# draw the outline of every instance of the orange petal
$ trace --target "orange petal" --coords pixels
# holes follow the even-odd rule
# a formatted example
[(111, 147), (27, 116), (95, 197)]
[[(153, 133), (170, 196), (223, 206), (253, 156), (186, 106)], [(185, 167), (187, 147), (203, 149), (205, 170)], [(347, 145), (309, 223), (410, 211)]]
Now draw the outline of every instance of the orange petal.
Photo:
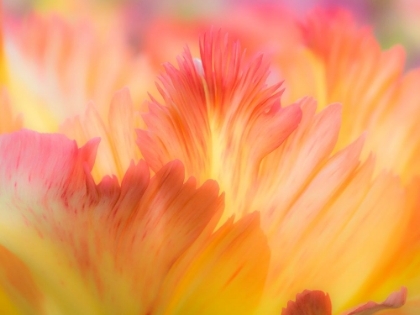
[(194, 253), (193, 259), (188, 252), (174, 267), (169, 275), (164, 297), (169, 300), (168, 306), (162, 305), (160, 309), (165, 310), (165, 314), (253, 314), (259, 303), (263, 292), (270, 256), (266, 238), (259, 226), (258, 213), (253, 213), (235, 223), (231, 220), (227, 221), (207, 242), (206, 246), (198, 250), (191, 248)]
[(419, 202), (418, 193), (420, 190), (420, 182), (418, 178), (407, 187), (407, 204), (404, 213), (404, 219), (400, 224), (400, 232), (394, 234), (394, 242), (396, 245), (394, 249), (388, 247), (388, 254), (389, 258), (378, 268), (375, 271), (372, 275), (372, 280), (369, 285), (365, 286), (359, 295), (363, 296), (372, 295), (372, 299), (377, 300), (383, 299), (388, 293), (393, 288), (398, 285), (402, 285), (407, 288), (409, 294), (407, 304), (399, 312), (404, 313), (404, 309), (413, 310), (411, 313), (416, 314), (416, 310), (420, 311), (420, 305), (419, 301), (420, 291), (420, 254), (419, 250), (420, 246), (420, 231), (417, 227), (420, 221)]
[(108, 116), (108, 121), (110, 133), (114, 146), (114, 156), (116, 156), (116, 163), (122, 174), (126, 171), (132, 160), (138, 161), (140, 156), (135, 141), (136, 114), (134, 111), (134, 107), (130, 92), (127, 87), (115, 93), (112, 99)]
[(291, 301), (288, 302), (287, 308), (282, 310), (282, 315), (331, 315), (331, 302), (329, 296), (321, 291), (313, 291), (305, 290), (305, 291), (297, 295), (295, 302)]
[[(302, 192), (303, 188), (309, 185), (319, 171), (324, 169), (337, 141), (341, 118), (341, 107), (338, 103), (331, 105), (315, 116), (316, 106), (315, 100), (305, 99), (301, 106), (303, 115), (302, 122), (296, 130), (279, 149), (266, 157), (261, 166), (259, 182), (260, 186), (255, 199), (264, 201), (263, 205), (256, 206), (264, 212), (263, 223), (271, 230), (270, 226), (276, 226), (277, 222), (283, 217), (284, 213), (298, 197)], [(342, 165), (347, 165), (340, 170), (350, 172), (358, 162), (358, 150), (353, 150), (353, 166), (346, 164), (346, 160), (342, 161)], [(277, 211), (271, 211), (272, 204), (276, 204)]]
[(41, 313), (42, 307), (42, 295), (34, 280), (29, 268), (17, 257), (3, 246), (0, 244), (0, 288), (4, 289), (8, 296), (5, 298), (9, 299), (9, 307), (0, 297), (0, 311), (3, 311), (3, 314), (15, 314), (14, 309), (22, 311), (20, 312), (30, 313), (34, 310)]
[[(188, 176), (194, 174), (201, 183), (208, 178), (217, 179), (223, 189), (233, 190), (236, 200), (242, 201), (250, 191), (249, 183), (255, 181), (258, 174), (261, 162), (265, 156), (280, 146), (297, 127), (301, 119), (301, 110), (298, 103), (281, 109), (279, 85), (267, 87), (268, 66), (261, 56), (248, 60), (238, 42), (230, 39), (226, 33), (209, 31), (200, 42), (200, 60), (193, 59), (188, 49), (178, 61), (178, 69), (171, 65), (165, 65), (166, 72), (160, 76), (161, 83), (160, 92), (164, 100), (163, 105), (152, 99), (149, 108), (149, 113), (143, 116), (148, 129), (138, 131), (138, 144), (146, 161), (153, 170), (157, 170), (170, 160), (179, 159), (185, 164)], [(246, 213), (242, 206), (230, 205), (233, 198), (229, 198), (225, 214), (226, 218), (233, 214), (233, 208), (238, 213)]]
[[(247, 197), (248, 203), (261, 210), (263, 230), (267, 231), (272, 252), (272, 261), (268, 281), (268, 295), (273, 303), (273, 307), (262, 307), (261, 312), (277, 311), (281, 305), (291, 298), (290, 294), (310, 287), (324, 290), (330, 293), (334, 301), (334, 311), (343, 310), (350, 303), (361, 303), (373, 290), (363, 290), (368, 283), (373, 286), (378, 283), (379, 276), (375, 271), (386, 266), (392, 261), (395, 251), (401, 246), (400, 239), (405, 229), (409, 211), (405, 193), (396, 177), (385, 173), (373, 178), (374, 160), (371, 156), (364, 164), (359, 161), (365, 135), (344, 149), (332, 155), (340, 124), (340, 106), (332, 105), (315, 115), (316, 105), (308, 98), (302, 105), (303, 118), (301, 123), (294, 133), (276, 150), (266, 157), (263, 163), (263, 171), (254, 195)], [(392, 276), (386, 272), (381, 272), (380, 278), (385, 279)], [(378, 232), (372, 235), (372, 225)], [(325, 280), (325, 274), (334, 275)], [(229, 189), (225, 192), (229, 199)], [(366, 250), (370, 246), (375, 250)]]

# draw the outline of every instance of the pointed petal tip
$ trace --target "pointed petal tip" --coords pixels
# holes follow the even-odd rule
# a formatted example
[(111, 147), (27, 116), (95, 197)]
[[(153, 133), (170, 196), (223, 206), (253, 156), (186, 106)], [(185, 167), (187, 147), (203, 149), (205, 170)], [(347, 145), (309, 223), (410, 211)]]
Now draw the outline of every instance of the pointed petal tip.
[[(101, 143), (101, 138), (97, 137), (92, 139), (91, 139), (84, 145), (79, 149), (80, 151), (81, 157), (87, 164), (89, 172), (90, 171), (92, 171), (95, 161), (97, 155), (97, 151), (99, 147), (100, 141)], [(74, 142), (77, 147), (76, 141), (74, 141)]]

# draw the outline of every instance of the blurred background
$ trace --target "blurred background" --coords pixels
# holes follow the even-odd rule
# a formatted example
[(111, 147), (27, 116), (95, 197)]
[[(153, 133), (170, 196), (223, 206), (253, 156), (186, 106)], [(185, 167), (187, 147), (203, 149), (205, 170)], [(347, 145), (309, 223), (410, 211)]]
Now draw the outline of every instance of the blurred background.
[(94, 19), (98, 28), (102, 28), (105, 32), (117, 24), (126, 28), (128, 40), (131, 40), (133, 45), (141, 46), (142, 38), (154, 24), (156, 20), (170, 19), (185, 22), (205, 18), (208, 24), (223, 19), (236, 19), (238, 14), (242, 14), (242, 8), (251, 6), (282, 7), (282, 11), (298, 16), (304, 17), (308, 11), (320, 6), (336, 7), (338, 6), (347, 8), (353, 12), (357, 20), (372, 27), (383, 48), (388, 48), (396, 44), (402, 44), (407, 50), (409, 66), (420, 65), (420, 1), (416, 0), (310, 0), (280, 1), (268, 0), (264, 1), (248, 0), (216, 0), (210, 1), (188, 0), (161, 0), (157, 1), (141, 0), (96, 0), (86, 1), (82, 0), (62, 1), (40, 0), (4, 0), (4, 9), (9, 15), (20, 16), (30, 14), (34, 11), (48, 13), (57, 12), (71, 19)]
[(420, 1), (416, 0), (310, 0), (280, 1), (268, 0), (264, 1), (248, 0), (216, 0), (210, 1), (188, 0), (161, 0), (157, 1), (141, 0), (95, 0), (85, 1), (81, 0), (63, 1), (39, 0), (4, 0), (4, 6), (7, 11), (17, 15), (26, 14), (34, 10), (45, 12), (59, 12), (70, 17), (75, 16), (81, 16), (96, 15), (98, 19), (106, 19), (113, 10), (124, 11), (130, 16), (133, 26), (146, 28), (153, 19), (160, 16), (169, 16), (186, 19), (190, 19), (205, 16), (210, 17), (219, 16), (227, 13), (231, 14), (233, 8), (257, 3), (261, 5), (283, 6), (298, 15), (303, 15), (309, 10), (318, 6), (341, 6), (350, 9), (361, 22), (372, 25), (376, 35), (383, 47), (387, 48), (397, 43), (403, 44), (409, 52), (409, 59), (413, 62), (420, 62), (418, 55), (420, 50)]

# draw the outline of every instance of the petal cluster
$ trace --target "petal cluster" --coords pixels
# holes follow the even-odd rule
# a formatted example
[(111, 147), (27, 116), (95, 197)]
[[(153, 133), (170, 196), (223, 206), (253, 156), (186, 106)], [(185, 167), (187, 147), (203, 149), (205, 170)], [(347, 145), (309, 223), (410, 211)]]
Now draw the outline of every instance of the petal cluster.
[[(245, 56), (237, 52), (237, 43), (217, 33), (210, 33), (201, 43), (200, 59), (193, 59), (188, 50), (179, 61), (179, 70), (168, 64), (161, 78), (163, 105), (154, 100), (149, 105), (150, 112), (144, 116), (147, 130), (139, 131), (138, 144), (146, 161), (155, 171), (172, 159), (187, 161), (187, 173), (196, 177), (216, 179), (226, 193), (225, 216), (233, 214), (239, 217), (258, 210), (262, 217), (262, 227), (268, 238), (272, 255), (266, 289), (267, 300), (262, 302), (261, 311), (273, 312), (290, 298), (290, 292), (299, 292), (308, 287), (322, 287), (332, 294), (338, 310), (348, 307), (350, 301), (363, 302), (357, 293), (370, 282), (369, 275), (388, 261), (392, 261), (394, 252), (401, 244), (395, 235), (401, 235), (407, 226), (411, 209), (408, 195), (397, 178), (387, 171), (374, 175), (375, 162), (373, 157), (360, 161), (365, 135), (335, 154), (341, 123), (341, 105), (333, 104), (317, 114), (315, 102), (311, 98), (302, 99), (295, 104), (281, 108), (278, 86), (268, 87), (265, 82), (268, 72), (258, 57), (247, 62)], [(326, 283), (324, 278), (328, 275), (334, 276)]]
[[(225, 314), (344, 315), (397, 314), (411, 315), (420, 312), (419, 191), (417, 156), (420, 140), (415, 131), (420, 104), (415, 91), (420, 80), (418, 69), (404, 74), (404, 51), (399, 47), (383, 52), (369, 30), (358, 26), (346, 11), (315, 11), (301, 24), (282, 11), (246, 11), (234, 21), (218, 20), (231, 34), (213, 27), (203, 33), (196, 48), (185, 48), (183, 54), (175, 59), (163, 47), (174, 47), (206, 24), (203, 20), (190, 29), (188, 24), (175, 25), (177, 32), (184, 34), (165, 43), (152, 41), (157, 31), (171, 28), (173, 21), (159, 21), (141, 38), (145, 41), (139, 54), (123, 40), (125, 33), (111, 34), (108, 42), (86, 23), (73, 25), (59, 18), (32, 17), (27, 23), (6, 18), (4, 46), (0, 47), (2, 93), (0, 97), (0, 314)], [(160, 57), (175, 61), (164, 63), (155, 88), (150, 88)], [(261, 23), (273, 23), (271, 33)], [(246, 19), (258, 27), (249, 30)], [(240, 42), (250, 46), (249, 54)]]
[[(267, 272), (269, 250), (256, 213), (246, 217), (235, 223), (231, 220), (214, 230), (223, 209), (223, 197), (218, 194), (218, 184), (209, 180), (197, 189), (193, 177), (184, 182), (184, 170), (180, 161), (171, 162), (150, 178), (148, 167), (144, 162), (131, 165), (120, 185), (112, 178), (106, 177), (97, 186), (89, 174), (95, 157), (98, 141), (91, 141), (79, 150), (75, 143), (59, 135), (42, 135), (29, 131), (21, 131), (13, 134), (0, 136), (0, 146), (2, 154), (0, 198), (2, 206), (0, 235), (4, 259), (0, 265), (6, 277), (1, 279), (2, 286), (23, 313), (30, 310), (43, 314), (113, 314), (120, 312), (127, 314), (184, 314), (188, 312), (210, 314), (217, 312), (251, 314), (259, 299)], [(12, 261), (17, 261), (13, 273), (9, 269)]]

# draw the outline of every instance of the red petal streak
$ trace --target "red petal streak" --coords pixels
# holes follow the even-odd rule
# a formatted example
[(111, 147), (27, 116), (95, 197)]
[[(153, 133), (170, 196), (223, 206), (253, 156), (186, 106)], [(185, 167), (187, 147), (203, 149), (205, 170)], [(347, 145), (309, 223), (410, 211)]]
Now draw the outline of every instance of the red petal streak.
[(64, 136), (56, 134), (50, 135), (44, 135), (31, 131), (24, 130), (7, 135), (0, 136), (0, 158), (2, 162), (0, 173), (0, 177), (4, 179), (2, 182), (0, 193), (4, 193), (14, 190), (16, 198), (23, 192), (26, 199), (28, 194), (39, 201), (46, 193), (50, 197), (56, 193), (63, 198), (70, 197), (75, 193), (83, 191), (86, 178), (85, 172), (92, 169), (96, 154), (96, 150), (99, 143), (99, 139), (90, 140), (84, 147), (78, 149), (74, 141), (70, 141)]
[[(258, 164), (263, 157), (280, 145), (297, 126), (301, 118), (301, 110), (297, 104), (281, 110), (279, 99), (282, 92), (278, 90), (279, 85), (267, 87), (266, 80), (269, 74), (268, 65), (260, 56), (249, 61), (245, 57), (245, 51), (241, 49), (239, 42), (231, 40), (227, 35), (220, 32), (215, 33), (211, 32), (205, 34), (200, 43), (200, 51), (201, 61), (194, 60), (189, 50), (185, 51), (182, 58), (178, 58), (178, 69), (169, 64), (164, 65), (166, 72), (160, 76), (161, 85), (159, 89), (164, 101), (164, 106), (153, 99), (149, 105), (149, 113), (143, 116), (149, 131), (138, 131), (138, 144), (146, 160), (153, 170), (158, 170), (164, 163), (177, 158), (183, 161), (187, 168), (187, 174), (199, 176), (200, 179), (210, 177), (203, 174), (214, 171), (214, 164), (240, 157), (247, 160), (253, 169), (258, 169)], [(243, 154), (250, 154), (250, 159), (245, 158)]]

